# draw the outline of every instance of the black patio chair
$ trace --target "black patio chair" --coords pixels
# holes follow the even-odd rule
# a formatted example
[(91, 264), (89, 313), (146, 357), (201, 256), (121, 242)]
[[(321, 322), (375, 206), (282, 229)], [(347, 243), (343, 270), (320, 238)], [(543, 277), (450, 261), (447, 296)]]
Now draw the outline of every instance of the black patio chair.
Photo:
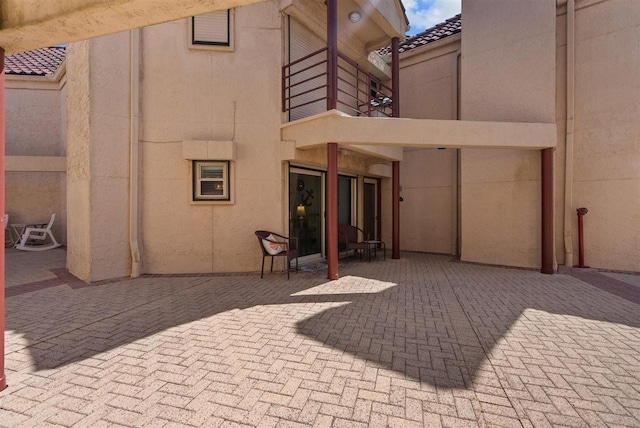
[[(367, 258), (369, 261), (369, 244), (365, 241), (368, 241), (368, 234), (358, 227), (351, 225), (339, 225), (339, 240), (338, 238), (339, 248), (345, 251), (346, 259), (348, 263), (349, 253), (348, 255), (349, 250), (354, 250), (354, 253), (360, 252), (360, 254), (367, 254)], [(362, 233), (363, 239), (359, 241), (359, 234)]]
[(286, 257), (287, 269), (287, 278), (290, 279), (290, 262), (295, 259), (296, 264), (295, 271), (298, 272), (298, 261), (297, 238), (288, 237), (269, 231), (259, 230), (255, 232), (262, 252), (261, 277), (263, 279), (264, 269), (264, 261), (267, 256), (271, 257), (271, 272), (273, 272), (273, 262), (275, 257)]

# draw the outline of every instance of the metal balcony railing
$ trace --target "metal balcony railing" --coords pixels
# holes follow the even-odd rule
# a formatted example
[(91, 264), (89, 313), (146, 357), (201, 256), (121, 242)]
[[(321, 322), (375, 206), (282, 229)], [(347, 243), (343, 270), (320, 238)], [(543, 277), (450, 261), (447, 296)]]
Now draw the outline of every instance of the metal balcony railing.
[[(282, 111), (289, 114), (289, 120), (294, 120), (320, 113), (327, 110), (329, 97), (328, 92), (328, 49), (325, 47), (283, 66), (282, 71)], [(384, 117), (390, 117), (392, 113), (392, 89), (383, 84), (381, 80), (371, 74), (354, 61), (339, 53), (337, 65), (338, 94), (337, 105), (338, 110), (353, 116)]]

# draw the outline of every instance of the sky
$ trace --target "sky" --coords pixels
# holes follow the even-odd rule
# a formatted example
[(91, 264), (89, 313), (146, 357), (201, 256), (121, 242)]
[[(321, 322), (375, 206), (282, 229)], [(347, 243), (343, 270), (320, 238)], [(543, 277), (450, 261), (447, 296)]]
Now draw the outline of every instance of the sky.
[(402, 0), (408, 18), (410, 23), (411, 28), (407, 35), (413, 35), (444, 21), (461, 12), (461, 0)]

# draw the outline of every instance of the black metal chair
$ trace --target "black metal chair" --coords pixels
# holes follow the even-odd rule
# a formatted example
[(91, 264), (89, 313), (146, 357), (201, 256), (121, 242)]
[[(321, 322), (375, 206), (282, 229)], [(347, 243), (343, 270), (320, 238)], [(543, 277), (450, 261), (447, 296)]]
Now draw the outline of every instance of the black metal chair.
[[(339, 225), (339, 248), (345, 251), (347, 262), (349, 257), (348, 250), (353, 250), (362, 254), (366, 253), (369, 260), (369, 244), (364, 241), (368, 241), (368, 235), (361, 229), (352, 225)], [(359, 241), (359, 233), (361, 233), (364, 239)]]
[(288, 237), (269, 231), (259, 230), (255, 232), (262, 252), (261, 277), (263, 279), (264, 269), (264, 261), (267, 256), (271, 257), (271, 272), (273, 272), (273, 262), (275, 257), (286, 257), (287, 269), (287, 278), (290, 279), (290, 262), (295, 259), (296, 264), (295, 271), (298, 272), (298, 261), (297, 238)]

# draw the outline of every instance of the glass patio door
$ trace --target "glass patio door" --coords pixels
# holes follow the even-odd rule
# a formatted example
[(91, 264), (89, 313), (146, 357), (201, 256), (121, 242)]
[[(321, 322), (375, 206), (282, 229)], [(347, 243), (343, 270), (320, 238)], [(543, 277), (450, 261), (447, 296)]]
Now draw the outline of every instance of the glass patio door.
[(298, 238), (298, 245), (299, 257), (307, 259), (320, 258), (323, 253), (324, 220), (323, 216), (324, 210), (324, 174), (321, 172), (296, 168), (290, 168), (289, 179), (289, 231), (290, 236)]
[(356, 212), (355, 208), (356, 204), (356, 187), (357, 181), (355, 177), (340, 175), (338, 177), (338, 225), (356, 225)]
[(378, 240), (378, 221), (379, 217), (378, 210), (377, 180), (373, 179), (364, 179), (364, 191), (363, 198), (364, 196), (363, 213), (363, 229), (371, 240)]

